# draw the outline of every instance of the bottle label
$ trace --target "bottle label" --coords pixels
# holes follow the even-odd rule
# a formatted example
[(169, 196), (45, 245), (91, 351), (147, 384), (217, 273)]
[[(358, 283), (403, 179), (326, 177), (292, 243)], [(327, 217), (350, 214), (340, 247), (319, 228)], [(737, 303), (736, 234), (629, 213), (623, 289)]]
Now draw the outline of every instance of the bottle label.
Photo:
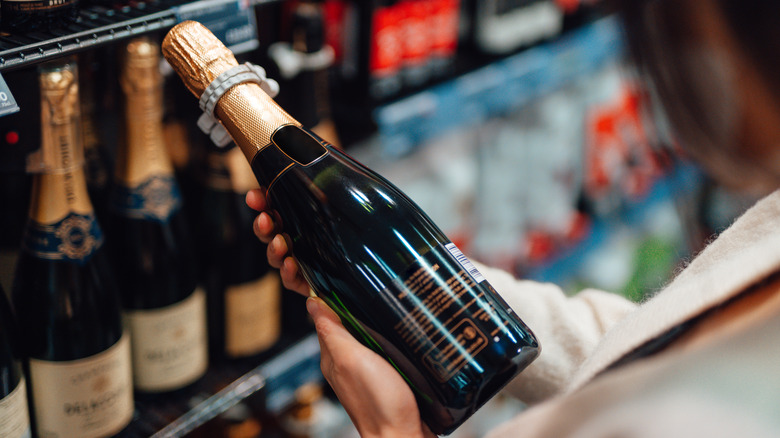
[(103, 236), (94, 214), (83, 215), (75, 213), (70, 213), (63, 219), (53, 224), (42, 224), (33, 220), (29, 221), (23, 244), (24, 249), (36, 257), (49, 260), (62, 260), (82, 264), (86, 263), (102, 244)]
[(112, 202), (115, 209), (125, 216), (132, 218), (158, 221), (164, 223), (168, 221), (172, 215), (181, 208), (181, 196), (178, 186), (174, 177), (169, 175), (157, 175), (149, 178), (141, 184), (132, 188), (120, 185), (115, 188)]
[(421, 356), (423, 365), (441, 382), (449, 380), (470, 362), (472, 358), (507, 330), (506, 323), (497, 314), (496, 307), (508, 308), (502, 300), (494, 299), (498, 296), (481, 274), (454, 244), (450, 243), (441, 247), (435, 248), (424, 256), (425, 261), (418, 262), (409, 268), (397, 298), (404, 308), (411, 309), (405, 317), (395, 325), (394, 329), (417, 356)]
[(273, 345), (280, 335), (281, 289), (281, 284), (277, 271), (272, 271), (255, 281), (238, 285), (229, 286), (225, 292), (225, 345), (226, 353), (233, 357), (241, 357), (259, 353)]
[(30, 438), (31, 434), (26, 391), (25, 379), (22, 377), (14, 390), (4, 398), (0, 400), (0, 437), (9, 438)]
[(149, 310), (137, 310), (125, 312), (123, 316), (125, 325), (130, 331), (132, 335), (133, 365), (134, 382), (137, 389), (147, 392), (159, 392), (177, 389), (194, 381), (205, 373), (208, 363), (206, 323), (206, 309), (205, 292), (198, 287), (188, 298), (167, 307)]
[(43, 11), (55, 9), (72, 4), (74, 0), (3, 0), (3, 3), (7, 3), (8, 7), (15, 11)]
[(30, 359), (30, 381), (36, 420), (36, 428), (39, 436), (49, 438), (95, 438), (116, 434), (131, 421), (133, 413), (132, 377), (129, 336), (123, 335), (118, 342), (104, 352), (79, 360), (58, 362)]

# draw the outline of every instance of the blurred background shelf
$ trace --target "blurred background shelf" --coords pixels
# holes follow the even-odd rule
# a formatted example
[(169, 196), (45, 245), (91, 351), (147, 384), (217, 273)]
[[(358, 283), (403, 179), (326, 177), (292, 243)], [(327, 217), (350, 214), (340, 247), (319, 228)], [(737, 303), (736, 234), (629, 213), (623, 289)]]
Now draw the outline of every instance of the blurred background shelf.
[(398, 157), (408, 153), (418, 145), (456, 128), (461, 129), (480, 124), (492, 118), (504, 115), (548, 94), (579, 78), (593, 74), (608, 64), (616, 62), (623, 54), (623, 44), (618, 23), (614, 17), (606, 17), (573, 30), (550, 42), (540, 44), (499, 60), (417, 93), (378, 107), (374, 112), (379, 138), (383, 152), (389, 157)]
[(315, 334), (309, 334), (283, 348), (270, 351), (265, 355), (269, 359), (253, 367), (250, 362), (214, 365), (207, 374), (192, 387), (173, 397), (168, 397), (163, 400), (137, 400), (136, 405), (136, 416), (123, 437), (139, 437), (169, 438), (186, 436), (213, 419), (240, 403), (251, 403), (255, 411), (265, 411), (278, 414), (293, 402), (295, 389), (307, 383), (323, 381), (319, 366), (319, 345)]

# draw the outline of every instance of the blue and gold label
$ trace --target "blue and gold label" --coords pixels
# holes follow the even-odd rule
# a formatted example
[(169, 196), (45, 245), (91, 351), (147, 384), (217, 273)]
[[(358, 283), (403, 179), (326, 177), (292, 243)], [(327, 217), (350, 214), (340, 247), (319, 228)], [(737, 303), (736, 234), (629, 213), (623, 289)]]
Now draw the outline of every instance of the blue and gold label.
[(24, 249), (40, 259), (69, 261), (81, 264), (86, 263), (102, 244), (103, 240), (102, 232), (93, 214), (83, 215), (75, 213), (70, 213), (63, 219), (53, 224), (44, 224), (34, 221), (29, 221), (23, 245)]
[(137, 186), (132, 188), (119, 185), (114, 190), (112, 202), (113, 208), (124, 216), (132, 218), (158, 221), (163, 223), (168, 222), (171, 216), (181, 208), (181, 195), (177, 184), (173, 176), (153, 176)]

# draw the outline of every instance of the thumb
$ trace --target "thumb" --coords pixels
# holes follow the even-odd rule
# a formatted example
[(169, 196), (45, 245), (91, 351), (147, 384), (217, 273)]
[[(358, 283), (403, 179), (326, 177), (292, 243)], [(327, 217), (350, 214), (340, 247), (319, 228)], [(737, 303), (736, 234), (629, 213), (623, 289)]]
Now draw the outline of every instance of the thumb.
[(348, 335), (349, 335), (345, 328), (343, 326), (338, 315), (321, 299), (317, 297), (309, 297), (306, 302), (307, 311), (311, 316), (314, 322), (316, 330), (320, 335), (320, 337), (329, 337), (334, 331), (337, 332), (342, 331)]
[(353, 336), (343, 325), (339, 317), (322, 299), (315, 297), (309, 297), (306, 303), (307, 309), (313, 320), (320, 344), (321, 356), (325, 363), (333, 360), (340, 361), (348, 357), (361, 354), (366, 347), (360, 344)]

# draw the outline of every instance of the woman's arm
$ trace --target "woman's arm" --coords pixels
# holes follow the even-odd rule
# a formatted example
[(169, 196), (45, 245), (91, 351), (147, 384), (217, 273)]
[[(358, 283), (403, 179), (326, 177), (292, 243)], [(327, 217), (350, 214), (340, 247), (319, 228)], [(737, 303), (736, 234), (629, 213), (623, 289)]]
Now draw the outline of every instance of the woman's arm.
[(320, 345), (321, 357), (321, 368), (324, 376), (331, 386), (359, 432), (362, 438), (431, 438), (435, 436), (421, 420), (418, 408), (413, 393), (399, 373), (383, 358), (361, 344), (344, 328), (336, 314), (320, 298), (308, 298), (306, 307), (314, 321)]
[[(572, 375), (597, 344), (603, 335), (612, 325), (634, 309), (636, 305), (625, 299), (614, 294), (592, 290), (585, 290), (572, 297), (568, 296), (557, 286), (529, 281), (518, 280), (506, 272), (478, 265), (481, 272), (514, 310), (528, 325), (538, 338), (542, 347), (540, 356), (514, 380), (506, 387), (510, 393), (527, 403), (534, 403), (550, 397), (565, 387)], [(254, 222), (254, 230), (259, 239), (269, 244), (267, 254), (270, 265), (280, 269), (281, 277), (286, 288), (308, 296), (309, 286), (301, 276), (296, 262), (289, 254), (289, 245), (266, 211), (268, 207), (263, 193), (259, 189), (247, 193), (247, 205), (261, 212)], [(374, 354), (353, 339), (355, 348), (360, 347)]]
[(606, 331), (618, 321), (636, 308), (636, 304), (615, 294), (591, 289), (584, 290), (572, 296), (568, 296), (556, 285), (531, 281), (519, 280), (504, 271), (475, 264), (482, 273), (510, 306), (533, 331), (541, 345), (541, 355), (507, 386), (506, 390), (514, 396), (529, 404), (536, 403), (554, 395), (566, 387), (570, 379), (586, 357), (588, 357)]

